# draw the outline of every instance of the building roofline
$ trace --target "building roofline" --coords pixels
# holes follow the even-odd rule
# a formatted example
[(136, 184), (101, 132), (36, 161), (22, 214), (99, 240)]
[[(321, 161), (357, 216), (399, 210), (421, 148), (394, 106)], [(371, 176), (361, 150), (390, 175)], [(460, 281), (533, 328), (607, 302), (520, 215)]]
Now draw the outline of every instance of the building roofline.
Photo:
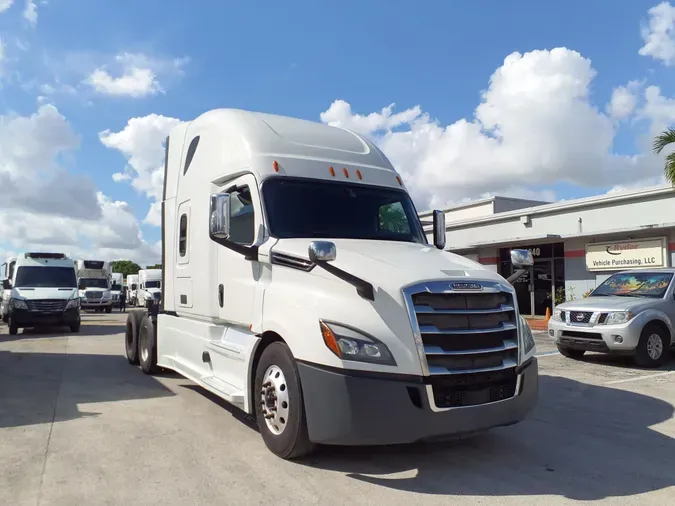
[[(607, 203), (634, 200), (650, 196), (654, 196), (671, 194), (675, 194), (675, 187), (668, 185), (659, 185), (657, 186), (646, 187), (635, 190), (627, 190), (620, 192), (615, 192), (570, 200), (558, 201), (558, 202), (503, 212), (487, 216), (472, 218), (451, 222), (446, 225), (446, 229), (464, 228), (468, 225), (473, 225), (493, 222), (504, 221), (526, 215), (534, 215), (547, 214), (580, 208), (586, 208)], [(425, 231), (430, 231), (431, 227), (425, 227)]]
[[(491, 202), (493, 202), (498, 199), (514, 202), (539, 203), (541, 205), (551, 204), (550, 202), (537, 200), (495, 195), (496, 196), (487, 197), (453, 205), (442, 209), (443, 212), (455, 211), (456, 210), (473, 207)], [(434, 210), (426, 210), (418, 214), (422, 217), (431, 215)]]

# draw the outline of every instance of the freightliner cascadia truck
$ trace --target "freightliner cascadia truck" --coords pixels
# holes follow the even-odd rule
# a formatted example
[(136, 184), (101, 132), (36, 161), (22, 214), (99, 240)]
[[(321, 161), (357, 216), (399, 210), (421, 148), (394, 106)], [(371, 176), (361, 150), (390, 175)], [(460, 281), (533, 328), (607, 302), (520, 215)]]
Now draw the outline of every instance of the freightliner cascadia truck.
[[(460, 436), (521, 422), (536, 405), (538, 394), (538, 367), (532, 333), (519, 312), (515, 292), (508, 280), (476, 262), (445, 250), (445, 214), (433, 212), (433, 244), (429, 244), (412, 200), (402, 180), (386, 156), (370, 140), (348, 130), (299, 119), (232, 109), (217, 109), (174, 127), (167, 139), (162, 209), (162, 275), (160, 303), (128, 316), (125, 339), (127, 360), (149, 374), (164, 368), (175, 371), (256, 418), (267, 449), (287, 460), (309, 454), (317, 444), (348, 445), (385, 445)], [(533, 263), (529, 251), (513, 250), (511, 256), (516, 276)]]

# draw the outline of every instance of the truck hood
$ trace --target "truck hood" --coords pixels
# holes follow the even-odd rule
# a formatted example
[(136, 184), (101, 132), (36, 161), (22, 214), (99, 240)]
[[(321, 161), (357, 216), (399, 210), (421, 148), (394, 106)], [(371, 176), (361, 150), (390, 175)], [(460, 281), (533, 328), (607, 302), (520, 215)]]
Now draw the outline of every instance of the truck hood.
[(13, 298), (20, 298), (29, 300), (50, 299), (66, 299), (77, 298), (78, 293), (76, 288), (39, 288), (13, 288), (11, 293)]
[(635, 310), (646, 306), (650, 306), (662, 299), (642, 297), (620, 296), (595, 296), (566, 302), (556, 306), (557, 309), (566, 310), (595, 311), (614, 311)]
[[(411, 284), (422, 281), (463, 278), (468, 280), (501, 282), (506, 287), (510, 287), (503, 277), (476, 262), (456, 254), (439, 250), (433, 246), (406, 242), (345, 239), (325, 239), (332, 241), (336, 246), (336, 258), (331, 264), (374, 285), (374, 288), (381, 287), (391, 293)], [(272, 248), (272, 252), (285, 254), (309, 260), (308, 248), (312, 239), (280, 239)], [(334, 277), (322, 268), (314, 268), (311, 273), (325, 277)]]
[(159, 293), (161, 293), (161, 289), (157, 288), (145, 288), (144, 291), (154, 295), (154, 294)]

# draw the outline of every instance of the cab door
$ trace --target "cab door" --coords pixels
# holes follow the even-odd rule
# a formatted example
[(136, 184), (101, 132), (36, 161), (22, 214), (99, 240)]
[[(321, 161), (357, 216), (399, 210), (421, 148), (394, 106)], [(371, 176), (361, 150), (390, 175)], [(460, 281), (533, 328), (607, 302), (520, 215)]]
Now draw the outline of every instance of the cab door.
[[(216, 292), (219, 318), (230, 326), (242, 327), (248, 330), (256, 319), (254, 313), (256, 294), (256, 289), (260, 278), (261, 268), (258, 261), (246, 259), (242, 254), (220, 245), (218, 249), (218, 276), (213, 288)], [(262, 211), (257, 182), (252, 174), (246, 174), (226, 184), (226, 193), (230, 193), (230, 241), (240, 245), (251, 246), (262, 240)]]

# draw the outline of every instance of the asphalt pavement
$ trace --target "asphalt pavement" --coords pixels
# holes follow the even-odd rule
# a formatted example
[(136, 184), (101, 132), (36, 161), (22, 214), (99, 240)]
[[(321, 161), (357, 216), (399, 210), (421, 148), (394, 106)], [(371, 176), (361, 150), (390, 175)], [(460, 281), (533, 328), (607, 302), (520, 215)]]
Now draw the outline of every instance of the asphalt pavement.
[(545, 333), (535, 333), (540, 365), (540, 402), (532, 416), (524, 422), (463, 441), (380, 448), (322, 448), (304, 462), (287, 462), (275, 457), (265, 447), (252, 420), (180, 376), (168, 373), (151, 378), (128, 364), (124, 356), (123, 329), (125, 314), (86, 314), (80, 333), (22, 331), (10, 337), (5, 326), (0, 326), (0, 505), (180, 505), (319, 504), (323, 505), (498, 504), (503, 505), (585, 503), (658, 505), (671, 504), (675, 495), (675, 358), (661, 370), (640, 370), (627, 359), (591, 354), (581, 362), (560, 357)]

